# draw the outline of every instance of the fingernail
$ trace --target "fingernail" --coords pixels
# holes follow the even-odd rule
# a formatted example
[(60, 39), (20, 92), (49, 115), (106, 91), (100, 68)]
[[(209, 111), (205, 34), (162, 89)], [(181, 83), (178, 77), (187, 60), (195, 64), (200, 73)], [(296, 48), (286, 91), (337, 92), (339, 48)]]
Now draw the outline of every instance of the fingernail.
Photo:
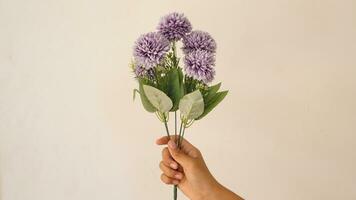
[(182, 178), (181, 174), (177, 174), (176, 173), (175, 178), (180, 179)]
[(178, 168), (177, 164), (175, 163), (171, 163), (170, 166), (171, 168), (176, 169)]
[(168, 142), (168, 146), (172, 149), (176, 149), (177, 147), (177, 145), (173, 142), (175, 141), (171, 140)]

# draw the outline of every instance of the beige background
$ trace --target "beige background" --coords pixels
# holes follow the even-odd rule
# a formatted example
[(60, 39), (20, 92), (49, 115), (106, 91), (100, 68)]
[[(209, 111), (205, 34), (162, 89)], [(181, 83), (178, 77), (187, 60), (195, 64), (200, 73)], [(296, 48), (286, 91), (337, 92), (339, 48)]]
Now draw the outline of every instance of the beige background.
[(153, 115), (144, 112), (139, 102), (132, 102), (132, 90), (136, 85), (128, 68), (132, 45), (139, 34), (154, 30), (160, 16), (175, 10), (183, 12), (188, 16), (195, 28), (209, 31), (218, 42), (217, 71), (216, 81), (223, 80), (223, 87), (230, 90), (229, 96), (215, 111), (187, 131), (187, 138), (201, 149), (211, 170), (221, 182), (247, 199), (268, 200), (332, 200), (336, 199), (351, 200), (356, 198), (356, 2), (352, 0), (286, 0), (192, 1), (150, 1), (18, 0), (0, 0), (0, 200), (64, 200), (171, 199), (171, 188), (160, 183), (158, 166), (161, 148), (154, 145), (155, 139), (164, 134), (164, 128)]

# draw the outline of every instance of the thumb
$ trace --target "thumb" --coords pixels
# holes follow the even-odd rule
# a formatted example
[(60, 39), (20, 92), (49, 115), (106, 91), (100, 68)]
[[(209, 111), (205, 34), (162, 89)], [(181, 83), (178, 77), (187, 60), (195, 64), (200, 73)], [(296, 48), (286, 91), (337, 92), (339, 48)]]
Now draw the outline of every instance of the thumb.
[(168, 149), (171, 155), (174, 159), (175, 160), (181, 165), (182, 165), (183, 168), (188, 166), (193, 162), (191, 157), (184, 152), (185, 151), (180, 150), (176, 144), (173, 140), (170, 140), (168, 143)]

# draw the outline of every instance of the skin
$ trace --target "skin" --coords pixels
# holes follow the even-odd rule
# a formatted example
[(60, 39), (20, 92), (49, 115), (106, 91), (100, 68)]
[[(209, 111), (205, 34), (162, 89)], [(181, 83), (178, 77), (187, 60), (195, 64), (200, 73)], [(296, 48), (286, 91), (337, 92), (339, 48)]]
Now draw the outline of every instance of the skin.
[(160, 138), (156, 141), (157, 145), (168, 145), (162, 151), (162, 160), (159, 165), (162, 172), (161, 179), (163, 183), (170, 185), (177, 185), (180, 190), (191, 200), (243, 200), (243, 199), (223, 186), (213, 177), (205, 163), (202, 155), (200, 151), (186, 140), (183, 140), (181, 148), (180, 150), (175, 143), (174, 136), (168, 137), (167, 136)]

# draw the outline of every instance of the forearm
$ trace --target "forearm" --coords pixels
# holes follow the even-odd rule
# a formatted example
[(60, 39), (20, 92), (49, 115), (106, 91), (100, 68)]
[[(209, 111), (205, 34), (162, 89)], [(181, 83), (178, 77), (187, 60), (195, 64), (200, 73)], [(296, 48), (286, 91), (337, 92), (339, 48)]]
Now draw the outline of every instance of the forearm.
[(243, 200), (243, 198), (242, 198), (233, 192), (223, 186), (219, 184), (220, 186), (219, 192), (217, 192), (217, 198), (213, 200), (219, 200), (217, 199), (222, 200)]
[(205, 195), (200, 199), (198, 200), (243, 200), (243, 198), (242, 198), (231, 191), (222, 185), (216, 182), (217, 183), (213, 186), (212, 186), (210, 190), (205, 192)]

